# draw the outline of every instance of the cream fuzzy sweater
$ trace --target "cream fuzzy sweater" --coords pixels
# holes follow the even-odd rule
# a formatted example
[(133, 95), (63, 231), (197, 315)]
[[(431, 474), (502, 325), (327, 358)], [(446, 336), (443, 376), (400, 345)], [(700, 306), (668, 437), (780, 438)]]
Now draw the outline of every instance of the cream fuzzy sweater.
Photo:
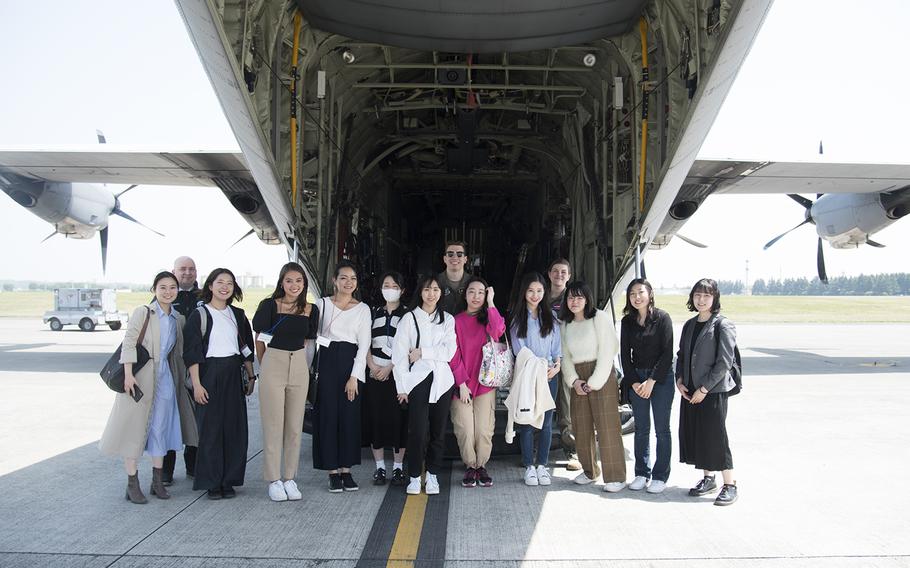
[(561, 332), (562, 350), (562, 378), (570, 387), (578, 377), (574, 364), (596, 361), (596, 366), (587, 383), (592, 390), (599, 390), (607, 382), (614, 365), (614, 359), (618, 353), (620, 345), (615, 328), (606, 312), (597, 309), (594, 317), (580, 322), (561, 323)]

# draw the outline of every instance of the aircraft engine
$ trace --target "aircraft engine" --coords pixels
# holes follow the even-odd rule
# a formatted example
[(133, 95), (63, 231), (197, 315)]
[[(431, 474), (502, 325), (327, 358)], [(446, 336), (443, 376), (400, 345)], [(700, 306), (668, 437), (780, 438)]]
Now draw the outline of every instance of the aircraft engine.
[(814, 221), (819, 237), (827, 239), (833, 248), (854, 248), (867, 243), (869, 235), (882, 230), (895, 220), (883, 206), (880, 194), (874, 193), (855, 193), (853, 194), (827, 194), (820, 197), (813, 203), (808, 213)]

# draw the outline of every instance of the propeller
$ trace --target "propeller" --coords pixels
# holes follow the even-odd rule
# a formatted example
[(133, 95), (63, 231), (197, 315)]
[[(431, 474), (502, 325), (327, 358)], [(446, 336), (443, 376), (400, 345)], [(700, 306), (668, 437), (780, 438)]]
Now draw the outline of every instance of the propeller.
[(245, 239), (251, 235), (255, 234), (255, 229), (250, 229), (249, 231), (242, 236), (229, 247), (229, 249), (233, 248), (235, 246)]
[[(136, 219), (121, 209), (119, 197), (138, 186), (135, 184), (130, 186), (121, 192), (115, 195), (115, 203), (113, 208), (109, 214), (116, 215), (141, 226), (154, 233), (162, 237), (166, 236), (165, 235), (149, 227)], [(101, 229), (99, 233), (101, 246), (102, 264), (103, 272), (106, 273), (107, 254), (109, 234), (109, 224)]]
[(100, 234), (99, 234), (101, 246), (102, 265), (103, 273), (106, 273), (107, 250), (108, 248), (108, 227), (104, 227), (104, 228), (100, 230)]
[(689, 244), (696, 247), (701, 248), (707, 248), (707, 245), (703, 244), (699, 242), (684, 236), (679, 233), (676, 233), (676, 237)]
[(866, 240), (866, 244), (876, 248), (885, 248), (885, 245), (877, 242), (867, 238)]
[[(805, 220), (792, 228), (777, 236), (764, 245), (763, 250), (766, 250), (786, 235), (804, 225), (809, 224), (816, 224), (811, 214), (813, 202), (809, 199), (796, 194), (786, 194), (793, 200), (805, 208)], [(817, 250), (817, 268), (819, 280), (827, 285), (828, 281), (825, 266), (823, 247), (823, 239), (819, 236)], [(824, 194), (817, 194), (818, 199)]]

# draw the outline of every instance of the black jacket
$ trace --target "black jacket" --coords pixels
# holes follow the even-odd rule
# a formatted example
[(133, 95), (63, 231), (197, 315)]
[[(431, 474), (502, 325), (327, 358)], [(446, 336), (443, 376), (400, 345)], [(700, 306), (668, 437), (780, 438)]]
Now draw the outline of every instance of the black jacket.
[[(185, 364), (188, 368), (194, 364), (201, 364), (205, 362), (209, 339), (213, 324), (212, 314), (207, 309), (203, 310), (207, 319), (205, 335), (203, 337), (199, 310), (194, 309), (187, 318), (184, 330), (184, 350), (183, 355)], [(230, 305), (238, 325), (239, 334), (238, 341), (238, 347), (242, 353), (244, 345), (249, 348), (250, 354), (243, 359), (247, 361), (253, 361), (253, 354), (254, 346), (251, 326), (243, 309)]]

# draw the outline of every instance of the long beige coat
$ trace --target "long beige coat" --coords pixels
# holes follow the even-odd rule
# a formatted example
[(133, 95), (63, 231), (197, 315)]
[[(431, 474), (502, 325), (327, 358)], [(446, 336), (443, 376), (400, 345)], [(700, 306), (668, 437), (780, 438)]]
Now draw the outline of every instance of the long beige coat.
[[(128, 393), (118, 393), (99, 445), (101, 451), (105, 454), (137, 459), (143, 454), (146, 444), (160, 356), (160, 328), (157, 314), (153, 306), (151, 310), (148, 326), (142, 344), (149, 351), (150, 359), (140, 371), (134, 375), (144, 395), (137, 404)], [(198, 436), (193, 410), (193, 403), (183, 381), (186, 372), (183, 360), (183, 330), (185, 318), (176, 312), (176, 342), (168, 357), (168, 361), (175, 386), (183, 443), (194, 446), (198, 445)], [(129, 320), (122, 346), (120, 363), (135, 363), (137, 359), (136, 343), (148, 312), (144, 305), (135, 309)]]

